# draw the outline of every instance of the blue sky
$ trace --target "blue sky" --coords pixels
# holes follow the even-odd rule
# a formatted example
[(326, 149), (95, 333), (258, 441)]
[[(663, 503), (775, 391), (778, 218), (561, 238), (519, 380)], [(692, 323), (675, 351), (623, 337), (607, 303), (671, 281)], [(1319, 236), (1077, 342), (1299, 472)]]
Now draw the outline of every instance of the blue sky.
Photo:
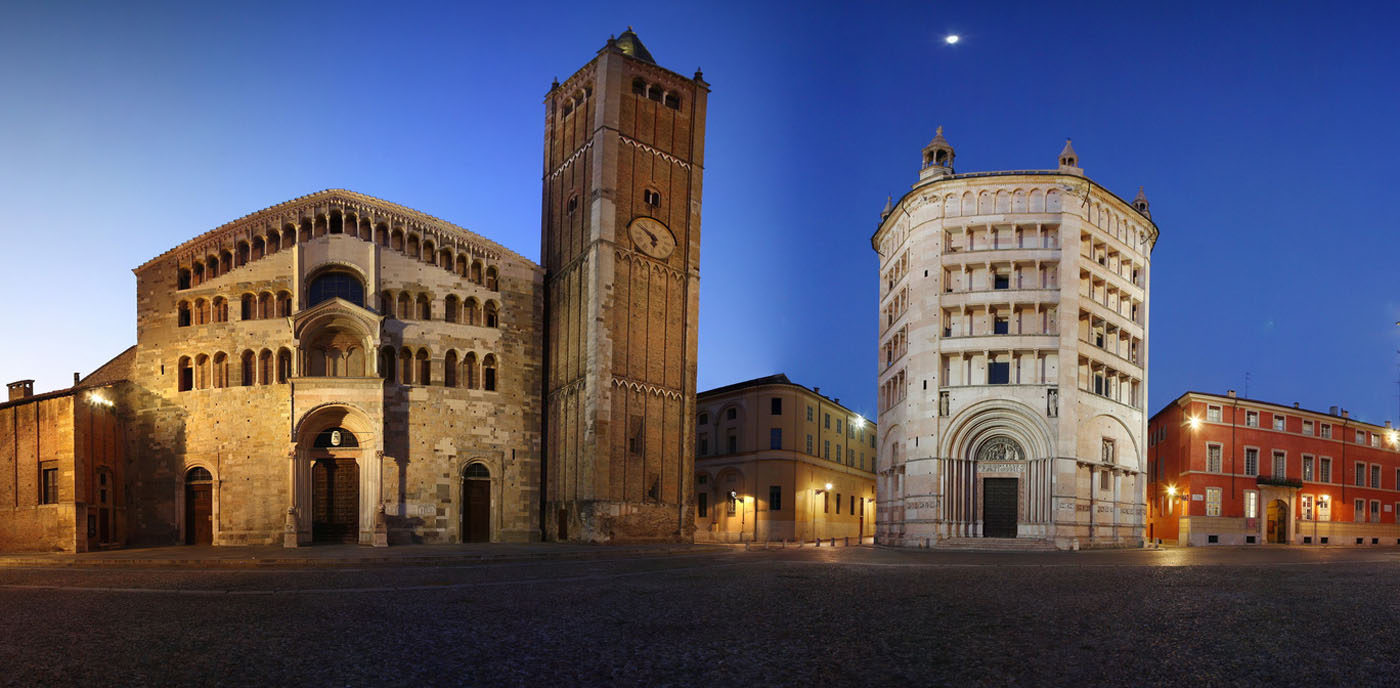
[[(432, 213), (538, 259), (543, 96), (553, 78), (571, 75), (612, 35), (632, 24), (661, 65), (688, 76), (699, 66), (711, 84), (703, 224), (699, 387), (703, 389), (781, 371), (869, 415), (875, 414), (877, 268), (869, 240), (886, 195), (900, 195), (916, 178), (920, 150), (941, 123), (962, 171), (1053, 167), (1065, 136), (1072, 136), (1087, 175), (1126, 198), (1144, 184), (1162, 234), (1153, 256), (1149, 404), (1153, 412), (1185, 390), (1249, 389), (1250, 397), (1320, 409), (1336, 403), (1374, 422), (1397, 417), (1400, 224), (1391, 167), (1400, 149), (1400, 93), (1393, 76), (1400, 54), (1390, 34), (1400, 10), (1388, 4), (1217, 3), (847, 3), (425, 4), (132, 3), (122, 6), (45, 2), (8, 7), (0, 41), (0, 207), (5, 208), (0, 278), (8, 335), (0, 340), (0, 378), (36, 378), (39, 390), (61, 388), (135, 342), (134, 267), (180, 242), (247, 213), (323, 188), (346, 187)], [(941, 43), (948, 31), (964, 37), (956, 47)]]

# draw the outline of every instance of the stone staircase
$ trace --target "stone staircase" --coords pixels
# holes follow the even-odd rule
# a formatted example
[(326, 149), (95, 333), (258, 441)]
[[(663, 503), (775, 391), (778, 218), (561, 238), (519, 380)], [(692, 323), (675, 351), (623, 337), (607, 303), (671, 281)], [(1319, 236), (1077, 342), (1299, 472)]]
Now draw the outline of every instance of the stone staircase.
[(939, 550), (1008, 552), (1015, 551), (1056, 551), (1053, 542), (1035, 539), (1003, 538), (947, 538), (938, 540), (933, 548)]

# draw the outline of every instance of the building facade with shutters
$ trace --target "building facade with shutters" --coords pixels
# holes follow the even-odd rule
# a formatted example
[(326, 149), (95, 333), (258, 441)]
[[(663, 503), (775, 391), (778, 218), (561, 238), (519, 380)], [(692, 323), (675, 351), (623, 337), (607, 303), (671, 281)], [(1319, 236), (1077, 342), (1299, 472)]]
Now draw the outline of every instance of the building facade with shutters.
[(698, 394), (696, 407), (695, 534), (696, 542), (765, 542), (849, 538), (856, 542), (874, 535), (876, 425), (820, 392), (820, 388), (809, 389), (780, 374), (729, 385)]
[[(11, 513), (0, 512), (0, 547), (78, 549), (98, 544), (287, 544), (566, 540), (600, 542), (689, 539), (692, 535), (693, 423), (701, 187), (706, 83), (662, 69), (630, 28), (546, 96), (541, 265), (444, 219), (364, 194), (334, 188), (280, 203), (197, 235), (136, 268), (137, 343), (102, 369), (111, 406), (93, 410), (82, 402), (95, 380), (56, 394), (12, 400), (5, 409), (18, 449), (9, 453)], [(83, 453), (86, 418), (107, 412), (119, 430), (121, 451), (93, 459)], [(102, 475), (119, 482), (121, 498), (104, 505), (93, 488)], [(109, 475), (85, 469), (82, 461), (116, 462)], [(95, 535), (81, 536), (89, 514), (97, 516)]]
[(1272, 544), (1354, 546), (1400, 545), (1400, 436), (1387, 420), (1384, 426), (1360, 421), (1334, 406), (1328, 413), (1239, 397), (1232, 390), (1223, 396), (1188, 391), (1150, 418), (1148, 433), (1148, 538), (1167, 544), (1194, 545), (1259, 545)]
[(969, 538), (1003, 538), (997, 546), (1062, 548), (1138, 545), (1143, 539), (1150, 254), (1159, 234), (1141, 190), (1131, 203), (1088, 179), (1068, 141), (1055, 169), (954, 173), (954, 150), (940, 130), (924, 150), (918, 183), (896, 203), (887, 204), (871, 243), (879, 257), (879, 440), (877, 537), (881, 543), (900, 546), (969, 545)]

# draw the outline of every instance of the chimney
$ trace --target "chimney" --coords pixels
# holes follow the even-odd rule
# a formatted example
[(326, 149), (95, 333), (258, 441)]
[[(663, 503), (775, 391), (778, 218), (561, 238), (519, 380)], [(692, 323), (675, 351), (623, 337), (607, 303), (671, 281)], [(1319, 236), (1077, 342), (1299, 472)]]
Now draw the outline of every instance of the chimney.
[(33, 395), (33, 386), (34, 380), (22, 380), (14, 382), (8, 384), (9, 391), (8, 400), (13, 401), (30, 397)]
[(1227, 396), (1232, 399), (1236, 398), (1236, 391), (1232, 389), (1227, 391)]
[(838, 404), (840, 403), (840, 399), (839, 398), (835, 398), (833, 401), (833, 403)]
[(1336, 416), (1338, 415), (1338, 408), (1335, 404), (1329, 407), (1329, 415)]
[(1301, 407), (1300, 406), (1299, 402), (1294, 402), (1293, 404), (1293, 408), (1295, 409), (1299, 409)]
[(1385, 423), (1385, 427), (1388, 429), (1391, 429), (1392, 425), (1391, 421), (1387, 420)]
[(76, 388), (80, 381), (80, 376), (79, 372), (73, 372), (73, 384)]
[(820, 394), (820, 387), (818, 386), (813, 388), (814, 393)]
[(1343, 409), (1341, 411), (1341, 417), (1345, 419), (1349, 418), (1349, 413), (1347, 410)]

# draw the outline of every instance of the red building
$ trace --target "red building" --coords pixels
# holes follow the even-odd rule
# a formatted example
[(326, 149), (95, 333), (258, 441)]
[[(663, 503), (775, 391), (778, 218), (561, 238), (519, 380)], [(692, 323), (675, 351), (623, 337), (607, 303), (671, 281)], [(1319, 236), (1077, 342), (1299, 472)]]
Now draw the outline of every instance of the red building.
[(1400, 437), (1388, 421), (1383, 427), (1351, 419), (1345, 410), (1325, 413), (1236, 397), (1233, 391), (1223, 396), (1188, 391), (1149, 420), (1148, 459), (1148, 538), (1155, 542), (1186, 545), (1282, 543), (1308, 545), (1400, 545)]

